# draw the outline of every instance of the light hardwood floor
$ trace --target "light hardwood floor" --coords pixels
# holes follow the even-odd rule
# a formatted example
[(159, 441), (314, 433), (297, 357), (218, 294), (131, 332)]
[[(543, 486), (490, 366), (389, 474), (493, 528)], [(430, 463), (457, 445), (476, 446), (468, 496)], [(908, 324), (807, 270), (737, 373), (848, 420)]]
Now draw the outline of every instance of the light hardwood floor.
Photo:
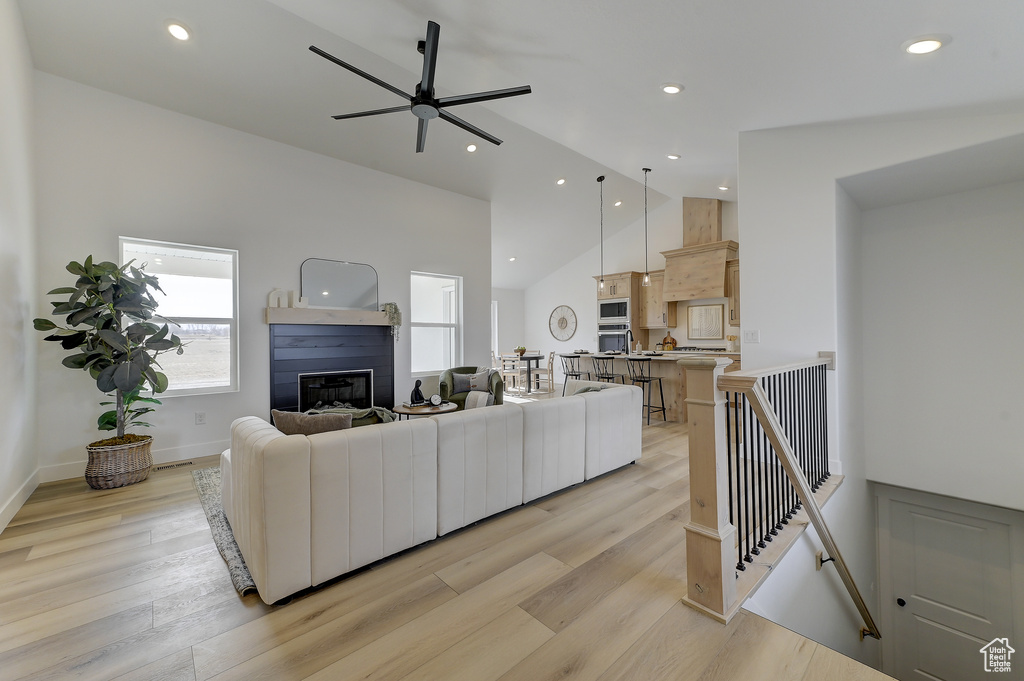
[(889, 678), (790, 631), (744, 611), (725, 627), (681, 604), (685, 589), (684, 524), (688, 517), (687, 441), (685, 424), (661, 423), (645, 428), (642, 462), (443, 538), (277, 607), (266, 606), (255, 596), (237, 597), (215, 547), (187, 467), (154, 472), (144, 483), (116, 490), (94, 491), (78, 480), (41, 485), (0, 536), (0, 679), (118, 679), (123, 680), (268, 679), (494, 681), (570, 679), (604, 681), (811, 679), (817, 681)]

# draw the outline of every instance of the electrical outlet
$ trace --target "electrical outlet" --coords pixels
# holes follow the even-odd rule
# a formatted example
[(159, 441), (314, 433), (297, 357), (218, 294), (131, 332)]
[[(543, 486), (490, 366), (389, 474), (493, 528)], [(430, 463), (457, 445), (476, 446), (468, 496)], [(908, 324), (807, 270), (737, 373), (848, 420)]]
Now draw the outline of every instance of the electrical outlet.
[(206, 425), (206, 413), (198, 411), (195, 414), (195, 425)]
[(743, 341), (746, 343), (760, 343), (760, 337), (759, 330), (745, 330), (743, 333)]

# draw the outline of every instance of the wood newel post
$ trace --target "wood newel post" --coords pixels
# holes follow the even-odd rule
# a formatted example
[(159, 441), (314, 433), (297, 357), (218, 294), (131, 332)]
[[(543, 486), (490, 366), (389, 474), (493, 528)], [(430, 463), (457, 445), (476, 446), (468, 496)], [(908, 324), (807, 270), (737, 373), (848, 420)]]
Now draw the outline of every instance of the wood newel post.
[(736, 529), (730, 522), (726, 418), (726, 395), (717, 388), (717, 381), (732, 360), (715, 357), (679, 359), (686, 372), (686, 387), (689, 430), (689, 469), (691, 514), (686, 530), (688, 592), (684, 602), (723, 621), (732, 616), (737, 597), (735, 570), (736, 556)]

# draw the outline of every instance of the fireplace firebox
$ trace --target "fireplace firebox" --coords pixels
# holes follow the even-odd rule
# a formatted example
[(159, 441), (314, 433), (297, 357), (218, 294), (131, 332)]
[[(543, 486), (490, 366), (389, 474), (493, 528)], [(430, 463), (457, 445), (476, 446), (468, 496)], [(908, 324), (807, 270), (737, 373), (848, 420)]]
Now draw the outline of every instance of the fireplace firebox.
[(366, 409), (373, 406), (373, 369), (365, 370), (338, 371), (298, 374), (299, 412), (319, 407), (324, 408), (334, 405), (360, 409)]

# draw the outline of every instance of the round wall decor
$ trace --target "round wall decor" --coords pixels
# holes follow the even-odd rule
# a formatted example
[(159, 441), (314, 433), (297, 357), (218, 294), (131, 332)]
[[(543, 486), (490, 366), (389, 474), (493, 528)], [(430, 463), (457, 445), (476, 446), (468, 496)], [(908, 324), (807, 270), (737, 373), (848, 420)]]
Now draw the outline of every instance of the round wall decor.
[(577, 322), (576, 316), (573, 310), (567, 305), (558, 305), (552, 312), (549, 319), (549, 329), (552, 335), (556, 340), (563, 341), (569, 340), (574, 334), (576, 330)]

